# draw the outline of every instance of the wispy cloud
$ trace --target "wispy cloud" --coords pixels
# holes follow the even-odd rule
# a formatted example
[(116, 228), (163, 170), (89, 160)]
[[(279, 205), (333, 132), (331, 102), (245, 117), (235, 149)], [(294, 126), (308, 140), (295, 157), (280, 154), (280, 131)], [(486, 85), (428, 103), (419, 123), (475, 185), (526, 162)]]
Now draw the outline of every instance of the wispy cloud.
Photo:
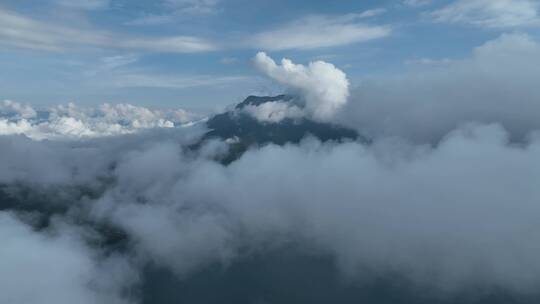
[(540, 21), (539, 12), (540, 6), (540, 2), (535, 0), (459, 0), (440, 9), (434, 11), (429, 14), (436, 22), (461, 23), (470, 24), (483, 27), (492, 28), (501, 28), (531, 26), (540, 26)]
[(408, 6), (418, 7), (419, 6), (424, 6), (432, 3), (432, 0), (404, 0), (403, 3), (404, 4)]
[(215, 13), (217, 10), (217, 6), (221, 0), (164, 0), (164, 4), (169, 7), (173, 9), (178, 13), (200, 14), (204, 14)]
[(130, 72), (120, 73), (113, 76), (112, 79), (107, 79), (107, 85), (119, 88), (130, 88), (137, 87), (154, 88), (177, 89), (183, 89), (197, 87), (211, 87), (226, 86), (235, 83), (248, 81), (248, 78), (244, 76), (221, 76), (199, 75), (188, 75), (184, 76), (170, 75), (159, 75)]
[(125, 25), (138, 26), (159, 25), (172, 23), (179, 19), (183, 18), (185, 16), (194, 16), (215, 14), (219, 11), (218, 6), (221, 0), (161, 0), (157, 6), (163, 11), (159, 13), (146, 13), (136, 18), (125, 23)]
[(419, 58), (406, 60), (404, 63), (407, 65), (414, 65), (433, 66), (442, 66), (450, 64), (454, 62), (452, 59), (446, 58), (439, 59), (427, 58), (423, 57), (425, 58)]
[(125, 25), (136, 26), (157, 25), (165, 24), (170, 23), (174, 21), (174, 16), (172, 15), (164, 15), (150, 14), (146, 14), (148, 15), (144, 15), (137, 18), (124, 23)]
[(249, 43), (262, 49), (271, 50), (298, 49), (311, 49), (345, 45), (367, 41), (388, 36), (391, 32), (390, 26), (384, 25), (371, 25), (361, 22), (362, 19), (374, 16), (385, 11), (382, 10), (371, 10), (358, 14), (349, 14), (338, 16), (324, 16), (318, 15), (305, 17), (276, 29), (257, 34)]
[(98, 63), (93, 65), (84, 71), (84, 75), (89, 76), (94, 76), (101, 73), (105, 72), (109, 72), (120, 68), (134, 63), (139, 60), (139, 56), (135, 54), (129, 54), (125, 55), (121, 55), (109, 56), (100, 58)]
[(238, 58), (234, 57), (224, 57), (220, 59), (220, 63), (227, 65), (231, 64), (235, 64), (236, 63), (239, 61)]
[(8, 11), (0, 9), (0, 45), (52, 51), (60, 51), (79, 46), (103, 48), (114, 48), (161, 52), (186, 53), (212, 51), (218, 47), (211, 42), (201, 38), (188, 36), (150, 37), (132, 36), (104, 31), (71, 28), (64, 26), (52, 24), (40, 21)]

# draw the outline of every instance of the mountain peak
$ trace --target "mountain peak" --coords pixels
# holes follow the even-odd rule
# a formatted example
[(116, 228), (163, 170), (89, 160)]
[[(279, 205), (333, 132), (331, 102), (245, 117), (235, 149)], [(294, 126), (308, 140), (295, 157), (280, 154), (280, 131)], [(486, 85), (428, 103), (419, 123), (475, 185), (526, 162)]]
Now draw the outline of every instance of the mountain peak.
[(225, 162), (229, 162), (235, 159), (253, 145), (259, 145), (272, 144), (283, 145), (289, 143), (298, 143), (307, 136), (312, 136), (323, 142), (330, 141), (359, 140), (365, 142), (369, 141), (355, 130), (331, 123), (315, 121), (305, 117), (295, 119), (287, 118), (277, 122), (261, 122), (242, 109), (247, 106), (259, 106), (268, 102), (290, 102), (296, 99), (288, 95), (279, 95), (277, 96), (250, 96), (236, 106), (233, 110), (213, 116), (207, 122), (208, 131), (202, 140), (213, 138), (219, 138), (225, 140), (233, 138), (237, 139), (232, 146), (234, 152), (226, 158)]
[(252, 95), (247, 97), (244, 101), (236, 105), (235, 109), (241, 109), (249, 105), (254, 106), (258, 106), (265, 103), (270, 102), (279, 102), (277, 101), (285, 102), (289, 102), (294, 99), (294, 97), (290, 95), (286, 95), (282, 94), (283, 95), (271, 96), (256, 96)]

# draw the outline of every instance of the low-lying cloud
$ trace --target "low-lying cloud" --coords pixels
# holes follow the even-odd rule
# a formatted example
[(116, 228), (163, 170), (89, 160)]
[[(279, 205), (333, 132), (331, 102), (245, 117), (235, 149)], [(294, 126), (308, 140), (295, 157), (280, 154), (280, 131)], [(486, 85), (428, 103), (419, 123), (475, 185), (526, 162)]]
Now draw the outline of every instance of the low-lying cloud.
[(413, 70), (390, 77), (366, 79), (357, 87), (352, 90), (349, 101), (339, 114), (339, 120), (355, 127), (365, 133), (370, 133), (376, 137), (383, 135), (403, 137), (418, 142), (435, 142), (460, 125), (471, 121), (502, 124), (514, 139), (522, 139), (530, 130), (540, 128), (538, 117), (540, 110), (540, 89), (535, 80), (540, 78), (540, 67), (537, 63), (540, 55), (540, 43), (528, 34), (505, 34), (474, 49), (470, 57), (460, 60), (454, 60), (444, 65)]
[[(137, 144), (117, 144), (116, 148), (95, 143), (86, 149), (96, 150), (85, 155), (61, 142), (47, 148), (52, 153), (39, 153), (40, 164), (12, 161), (26, 156), (13, 146), (4, 145), (4, 155), (10, 155), (11, 173), (2, 177), (2, 184), (33, 182), (37, 186), (53, 182), (56, 186), (99, 183), (105, 177), (116, 182), (105, 185), (105, 191), (93, 199), (73, 199), (68, 206), (85, 218), (119, 228), (127, 234), (138, 263), (151, 262), (173, 270), (180, 276), (185, 276), (205, 265), (216, 262), (227, 263), (249, 252), (292, 242), (304, 248), (334, 256), (343, 272), (352, 277), (361, 277), (368, 273), (398, 272), (420, 285), (438, 289), (458, 290), (470, 284), (501, 287), (520, 292), (531, 292), (540, 279), (537, 243), (540, 237), (534, 214), (538, 213), (536, 181), (540, 179), (539, 143), (536, 137), (523, 146), (510, 145), (507, 132), (499, 125), (470, 125), (448, 134), (436, 148), (412, 145), (389, 139), (382, 139), (369, 146), (360, 143), (324, 144), (309, 139), (299, 146), (269, 146), (251, 151), (229, 166), (224, 166), (205, 156), (193, 158), (178, 141), (141, 139)], [(20, 138), (24, 145), (46, 145)], [(53, 168), (63, 171), (64, 176), (50, 175)], [(83, 171), (84, 179), (76, 174)], [(186, 128), (177, 132), (189, 132)]]

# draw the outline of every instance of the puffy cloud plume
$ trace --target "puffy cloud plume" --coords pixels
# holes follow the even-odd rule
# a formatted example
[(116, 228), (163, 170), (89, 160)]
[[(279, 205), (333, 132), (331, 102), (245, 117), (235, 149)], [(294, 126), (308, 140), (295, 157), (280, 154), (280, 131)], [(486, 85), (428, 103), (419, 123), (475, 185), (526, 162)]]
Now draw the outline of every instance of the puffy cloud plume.
[(316, 119), (323, 120), (329, 120), (335, 113), (335, 112), (345, 104), (349, 95), (349, 83), (346, 74), (331, 64), (323, 61), (318, 61), (312, 62), (307, 66), (299, 64), (294, 64), (290, 59), (282, 59), (280, 66), (271, 58), (263, 52), (259, 52), (256, 56), (254, 60), (256, 67), (267, 76), (272, 79), (285, 86), (286, 88), (298, 93), (304, 98), (305, 104), (305, 110)]
[(453, 60), (442, 66), (424, 68), (382, 79), (367, 79), (352, 92), (350, 100), (341, 113), (343, 120), (376, 137), (382, 134), (405, 137), (411, 140), (425, 142), (435, 142), (458, 125), (472, 121), (488, 123), (500, 123), (509, 131), (514, 139), (523, 138), (530, 130), (540, 127), (537, 113), (540, 111), (540, 89), (534, 81), (540, 77), (540, 66), (538, 60), (540, 53), (540, 44), (530, 36), (523, 34), (505, 34), (474, 49), (471, 57), (461, 60)]

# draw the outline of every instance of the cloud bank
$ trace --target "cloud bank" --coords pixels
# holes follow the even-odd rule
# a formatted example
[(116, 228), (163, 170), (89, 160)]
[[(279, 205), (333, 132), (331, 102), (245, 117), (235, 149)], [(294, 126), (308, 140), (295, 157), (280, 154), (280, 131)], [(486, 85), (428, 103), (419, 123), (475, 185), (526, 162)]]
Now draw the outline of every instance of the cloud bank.
[(343, 121), (365, 132), (378, 136), (382, 135), (403, 137), (418, 142), (437, 142), (446, 134), (460, 125), (471, 121), (502, 124), (514, 139), (524, 138), (529, 131), (540, 127), (537, 113), (540, 111), (540, 90), (534, 81), (540, 77), (540, 65), (536, 64), (540, 55), (540, 43), (527, 34), (505, 34), (474, 49), (470, 57), (460, 60), (452, 60), (441, 66), (418, 69), (391, 77), (366, 79), (351, 94), (350, 100), (339, 114)]
[[(367, 274), (397, 272), (424, 288), (456, 292), (470, 285), (504, 288), (518, 293), (531, 293), (540, 279), (537, 242), (540, 237), (536, 219), (538, 191), (535, 182), (540, 178), (539, 143), (536, 136), (523, 146), (510, 145), (507, 132), (499, 125), (470, 125), (449, 133), (437, 147), (417, 146), (382, 138), (372, 145), (356, 143), (324, 144), (309, 140), (298, 146), (269, 146), (251, 151), (227, 167), (213, 160), (212, 151), (194, 157), (185, 147), (192, 141), (137, 136), (128, 140), (114, 141), (103, 139), (74, 146), (70, 143), (37, 142), (22, 138), (5, 138), (4, 143), (2, 185), (32, 184), (34, 188), (49, 191), (58, 189), (68, 197), (66, 218), (76, 216), (117, 228), (127, 234), (130, 256), (134, 255), (137, 267), (153, 262), (184, 277), (213, 262), (226, 264), (255, 252), (292, 243), (304, 249), (332, 256), (343, 274), (364, 279)], [(92, 198), (70, 194), (69, 186), (100, 184), (105, 188)], [(192, 132), (184, 128), (176, 132)], [(131, 285), (129, 280), (119, 285)]]
[(181, 109), (161, 111), (149, 109), (128, 104), (103, 104), (96, 108), (89, 108), (79, 107), (73, 104), (54, 106), (42, 111), (38, 111), (29, 106), (12, 101), (6, 100), (0, 103), (0, 135), (10, 135), (15, 134), (24, 135), (36, 140), (49, 139), (86, 138), (130, 134), (142, 130), (156, 128), (171, 128), (188, 123), (202, 117)]

